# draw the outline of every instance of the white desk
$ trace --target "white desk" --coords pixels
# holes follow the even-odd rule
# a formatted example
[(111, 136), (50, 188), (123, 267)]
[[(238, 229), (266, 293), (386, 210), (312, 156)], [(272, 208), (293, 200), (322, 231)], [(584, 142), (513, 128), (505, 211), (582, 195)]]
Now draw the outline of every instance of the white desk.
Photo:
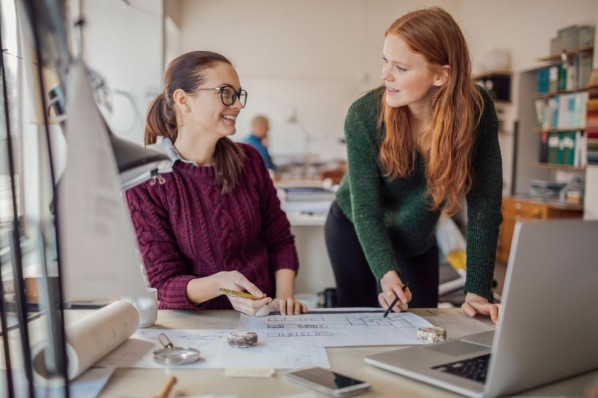
[[(206, 394), (236, 394), (239, 398), (250, 397), (270, 398), (309, 392), (305, 388), (288, 381), (279, 369), (273, 377), (256, 379), (224, 377), (223, 370), (214, 369), (204, 370), (166, 369), (117, 369), (99, 397), (151, 397), (159, 392), (170, 375), (176, 376), (178, 380), (170, 396), (176, 397)], [(365, 347), (331, 348), (327, 349), (330, 359), (332, 369), (371, 382), (373, 388), (362, 397), (457, 397), (458, 395), (365, 364), (363, 358), (367, 355), (387, 351), (396, 348), (391, 346)], [(174, 311), (160, 311), (156, 327), (187, 329), (219, 329), (236, 328), (239, 313), (232, 311), (208, 311), (196, 312)], [(436, 325), (446, 328), (450, 339), (471, 333), (490, 329), (488, 320), (481, 322), (463, 315), (460, 309), (433, 309), (413, 311)], [(580, 396), (587, 386), (598, 381), (598, 371), (588, 374), (518, 396)], [(67, 321), (83, 316), (85, 311), (69, 310), (66, 317)]]
[(291, 231), (295, 237), (295, 241), (298, 253), (300, 266), (295, 285), (295, 291), (299, 294), (303, 293), (316, 294), (327, 288), (336, 286), (331, 264), (328, 255), (325, 243), (324, 232), (324, 224), (328, 213), (316, 212), (312, 214), (299, 212), (285, 207), (284, 201), (282, 207), (287, 213), (287, 217), (291, 225)]

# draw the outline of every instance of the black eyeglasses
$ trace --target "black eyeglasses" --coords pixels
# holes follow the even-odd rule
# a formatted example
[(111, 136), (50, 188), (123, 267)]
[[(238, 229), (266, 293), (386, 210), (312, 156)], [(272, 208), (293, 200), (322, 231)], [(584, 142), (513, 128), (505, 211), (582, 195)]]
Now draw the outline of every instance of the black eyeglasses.
[(229, 106), (233, 105), (238, 98), (240, 102), (242, 107), (245, 107), (247, 100), (247, 90), (241, 89), (237, 92), (232, 86), (228, 85), (218, 87), (210, 88), (199, 88), (196, 90), (214, 90), (220, 93), (221, 100), (224, 105)]

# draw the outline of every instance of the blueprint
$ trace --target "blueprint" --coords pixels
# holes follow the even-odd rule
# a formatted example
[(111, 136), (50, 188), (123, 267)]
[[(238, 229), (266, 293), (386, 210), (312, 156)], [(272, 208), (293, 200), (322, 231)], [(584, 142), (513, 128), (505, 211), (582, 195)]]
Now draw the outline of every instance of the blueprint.
[(314, 312), (298, 315), (271, 315), (264, 317), (252, 317), (241, 315), (239, 328), (245, 330), (252, 330), (257, 333), (261, 341), (270, 346), (293, 347), (326, 347), (423, 344), (417, 338), (416, 334), (419, 327), (429, 327), (433, 325), (421, 317), (409, 312), (391, 313), (385, 318), (381, 311), (352, 311), (344, 309), (346, 311), (336, 311)]
[(309, 347), (308, 348), (273, 346), (262, 341), (258, 334), (258, 346), (246, 348), (233, 348), (228, 345), (227, 337), (230, 330), (176, 330), (152, 328), (150, 329), (140, 329), (128, 340), (101, 360), (98, 366), (111, 367), (154, 368), (161, 368), (166, 367), (154, 361), (152, 352), (161, 348), (158, 338), (159, 333), (165, 333), (175, 346), (195, 348), (200, 351), (200, 360), (194, 363), (178, 366), (182, 368), (201, 368), (205, 369), (222, 368), (264, 368), (289, 369), (316, 366), (329, 368), (330, 366), (325, 348)]

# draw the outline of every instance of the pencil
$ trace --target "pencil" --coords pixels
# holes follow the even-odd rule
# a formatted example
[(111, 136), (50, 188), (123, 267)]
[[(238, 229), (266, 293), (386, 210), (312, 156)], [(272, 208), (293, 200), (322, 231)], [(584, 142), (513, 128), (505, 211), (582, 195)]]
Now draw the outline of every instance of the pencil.
[(254, 300), (259, 300), (260, 298), (248, 293), (224, 288), (219, 288), (219, 291), (227, 295), (251, 299)]
[(168, 398), (173, 387), (177, 380), (175, 376), (171, 376), (167, 381), (160, 393), (157, 395), (153, 397), (155, 398)]
[[(395, 298), (385, 312), (383, 316), (385, 318), (386, 318), (394, 306), (395, 306), (399, 299), (398, 295), (395, 294)], [(401, 290), (406, 291), (407, 287), (408, 287), (408, 283), (406, 283)]]

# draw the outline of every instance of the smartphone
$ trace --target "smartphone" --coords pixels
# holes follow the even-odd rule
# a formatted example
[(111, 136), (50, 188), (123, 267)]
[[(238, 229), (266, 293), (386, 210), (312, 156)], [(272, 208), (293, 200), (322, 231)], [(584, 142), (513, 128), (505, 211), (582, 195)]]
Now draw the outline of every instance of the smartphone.
[(309, 368), (286, 372), (285, 375), (291, 380), (297, 383), (326, 395), (334, 397), (345, 397), (359, 394), (366, 391), (371, 387), (370, 383), (360, 380), (326, 369), (318, 367)]

